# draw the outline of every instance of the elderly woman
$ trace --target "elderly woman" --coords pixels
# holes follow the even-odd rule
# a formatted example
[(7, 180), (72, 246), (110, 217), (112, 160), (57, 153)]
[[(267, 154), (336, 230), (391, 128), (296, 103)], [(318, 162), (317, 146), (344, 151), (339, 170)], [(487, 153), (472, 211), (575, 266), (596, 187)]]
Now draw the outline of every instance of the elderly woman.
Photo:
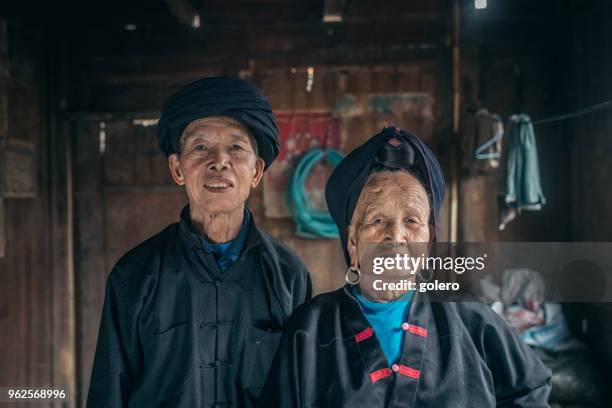
[[(395, 128), (386, 128), (345, 158), (330, 177), (326, 193), (329, 209), (340, 231), (348, 266), (346, 286), (334, 292), (319, 295), (298, 308), (289, 320), (262, 393), (261, 407), (443, 407), (546, 406), (550, 387), (550, 374), (529, 348), (518, 340), (509, 327), (485, 305), (471, 302), (455, 303), (426, 301), (426, 294), (403, 290), (376, 290), (373, 283), (385, 276), (373, 273), (370, 251), (379, 243), (406, 248), (435, 240), (436, 223), (444, 192), (444, 182), (439, 164), (429, 149), (414, 135)], [(390, 280), (395, 281), (402, 277), (398, 271), (391, 271)]]

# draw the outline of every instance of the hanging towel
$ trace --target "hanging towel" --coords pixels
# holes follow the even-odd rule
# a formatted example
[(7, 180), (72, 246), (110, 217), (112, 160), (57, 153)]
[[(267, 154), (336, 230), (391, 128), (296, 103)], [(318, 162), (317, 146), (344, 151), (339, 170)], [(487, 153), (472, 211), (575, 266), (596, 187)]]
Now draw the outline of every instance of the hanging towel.
[(500, 206), (500, 222), (499, 229), (503, 230), (508, 222), (515, 218), (523, 210), (540, 210), (545, 203), (545, 198), (542, 191), (540, 179), (537, 149), (533, 125), (529, 117), (525, 114), (511, 115), (504, 137), (506, 146), (503, 150), (502, 163), (502, 188), (499, 202)]

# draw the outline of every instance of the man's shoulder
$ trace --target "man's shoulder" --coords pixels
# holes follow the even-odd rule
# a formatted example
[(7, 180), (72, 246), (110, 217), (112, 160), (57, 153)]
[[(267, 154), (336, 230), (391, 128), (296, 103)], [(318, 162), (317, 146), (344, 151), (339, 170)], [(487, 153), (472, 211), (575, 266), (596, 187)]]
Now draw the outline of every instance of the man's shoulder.
[(294, 269), (298, 267), (305, 270), (306, 268), (302, 261), (295, 253), (295, 252), (277, 238), (271, 235), (262, 229), (258, 228), (259, 233), (264, 244), (272, 257), (278, 262), (282, 269)]
[(127, 278), (127, 275), (132, 275), (134, 270), (144, 272), (151, 270), (150, 265), (159, 264), (164, 252), (168, 248), (169, 244), (177, 235), (178, 223), (174, 223), (169, 225), (159, 232), (147, 239), (128, 251), (118, 260), (113, 269), (113, 274), (118, 275), (117, 278)]
[(281, 255), (285, 255), (299, 259), (291, 249), (279, 239), (262, 229), (258, 227), (257, 228), (262, 240), (270, 246), (277, 252)]

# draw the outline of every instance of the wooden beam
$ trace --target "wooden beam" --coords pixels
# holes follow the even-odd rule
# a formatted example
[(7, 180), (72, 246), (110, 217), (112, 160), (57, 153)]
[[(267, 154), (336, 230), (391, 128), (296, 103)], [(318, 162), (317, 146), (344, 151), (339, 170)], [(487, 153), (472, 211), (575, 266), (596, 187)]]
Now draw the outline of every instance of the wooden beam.
[(149, 120), (155, 120), (159, 118), (160, 111), (119, 111), (115, 112), (109, 111), (74, 111), (67, 114), (69, 120), (77, 122), (99, 122), (123, 120), (132, 120), (134, 125), (144, 125), (142, 122)]
[(76, 310), (76, 297), (74, 267), (73, 214), (72, 166), (71, 157), (70, 132), (68, 124), (64, 122), (58, 124), (53, 118), (52, 130), (53, 142), (49, 144), (50, 164), (49, 168), (51, 205), (50, 206), (51, 250), (51, 261), (53, 277), (50, 284), (53, 295), (52, 303), (54, 322), (52, 330), (53, 371), (53, 386), (64, 388), (70, 400), (54, 406), (65, 408), (79, 407), (77, 399), (77, 379)]
[[(297, 21), (290, 24), (280, 23), (266, 26), (250, 25), (241, 26), (215, 27), (207, 24), (199, 30), (155, 30), (143, 28), (133, 32), (118, 32), (115, 40), (125, 45), (120, 48), (108, 41), (108, 32), (93, 31), (83, 38), (75, 40), (73, 52), (78, 53), (78, 60), (94, 58), (94, 65), (105, 61), (107, 57), (121, 56), (125, 64), (143, 56), (153, 56), (159, 60), (166, 60), (169, 64), (176, 55), (192, 55), (212, 57), (224, 54), (231, 50), (233, 54), (257, 54), (264, 52), (284, 53), (292, 50), (299, 51), (318, 49), (329, 47), (353, 46), (357, 48), (368, 45), (385, 46), (403, 46), (430, 43), (441, 44), (447, 30), (440, 19), (417, 20), (409, 24), (377, 24), (373, 26), (370, 20), (353, 21), (331, 27), (321, 22), (303, 22)], [(148, 71), (149, 67), (146, 61), (140, 61), (141, 71)]]
[(458, 147), (461, 94), (461, 66), (460, 43), (460, 16), (461, 10), (459, 0), (454, 0), (452, 7), (452, 23), (453, 27), (452, 34), (452, 85), (453, 89), (452, 108), (452, 135), (453, 139), (451, 143), (451, 175), (450, 198), (450, 232), (449, 236), (450, 242), (457, 242), (458, 236), (458, 171), (459, 161), (458, 159), (459, 151)]
[(76, 406), (85, 406), (95, 351), (106, 278), (108, 272), (104, 260), (104, 212), (102, 190), (102, 169), (99, 145), (99, 128), (97, 123), (80, 122), (73, 124), (72, 145), (74, 149), (73, 160), (75, 228), (75, 271), (77, 303), (76, 313), (78, 346), (77, 355), (77, 364), (78, 368)]
[(4, 199), (0, 195), (0, 258), (3, 258), (5, 254), (5, 247), (6, 243), (5, 234), (6, 229), (5, 224)]

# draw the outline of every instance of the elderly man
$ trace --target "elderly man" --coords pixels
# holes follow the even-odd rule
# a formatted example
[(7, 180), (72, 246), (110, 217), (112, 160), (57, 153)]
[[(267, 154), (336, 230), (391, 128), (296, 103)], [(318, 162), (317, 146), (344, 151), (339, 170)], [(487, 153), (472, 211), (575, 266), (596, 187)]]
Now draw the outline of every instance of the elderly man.
[(164, 105), (158, 127), (158, 139), (161, 148), (167, 156), (172, 177), (177, 184), (185, 186), (189, 202), (180, 215), (180, 222), (169, 226), (122, 257), (109, 275), (87, 407), (197, 407), (230, 406), (246, 407), (255, 405), (279, 340), (281, 328), (294, 309), (311, 296), (311, 282), (306, 268), (292, 252), (257, 227), (245, 203), (251, 190), (259, 184), (265, 170), (278, 154), (278, 130), (268, 101), (255, 87), (242, 80), (223, 78), (206, 78), (187, 85), (168, 98)]

